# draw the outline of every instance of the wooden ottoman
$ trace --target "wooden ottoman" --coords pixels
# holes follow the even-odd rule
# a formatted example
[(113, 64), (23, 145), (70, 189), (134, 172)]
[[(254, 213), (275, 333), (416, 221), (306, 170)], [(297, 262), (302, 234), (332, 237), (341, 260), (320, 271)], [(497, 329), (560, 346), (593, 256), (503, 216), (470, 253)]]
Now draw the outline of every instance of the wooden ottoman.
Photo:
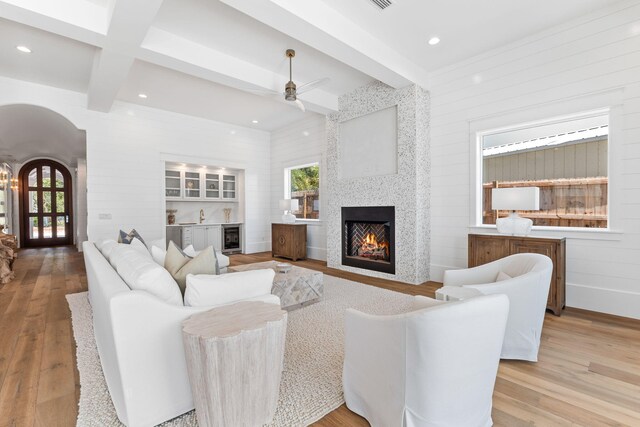
[(270, 423), (276, 411), (284, 359), (287, 313), (275, 304), (253, 301), (246, 301), (220, 307), (194, 315), (183, 322), (183, 336), (188, 373), (199, 426), (203, 427), (220, 426), (257, 426)]

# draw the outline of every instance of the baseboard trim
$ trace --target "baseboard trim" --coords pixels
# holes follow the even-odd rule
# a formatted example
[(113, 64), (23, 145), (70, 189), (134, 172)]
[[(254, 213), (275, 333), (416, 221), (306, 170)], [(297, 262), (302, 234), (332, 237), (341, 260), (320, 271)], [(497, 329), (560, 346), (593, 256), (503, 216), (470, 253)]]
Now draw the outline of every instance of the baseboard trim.
[(444, 272), (447, 270), (453, 270), (462, 268), (466, 267), (459, 267), (449, 266), (434, 264), (430, 264), (430, 274), (429, 281), (442, 282), (443, 280)]
[(596, 312), (609, 314), (617, 316), (640, 319), (640, 293), (601, 288), (572, 283), (566, 283), (566, 296), (567, 306), (586, 310)]
[(245, 250), (244, 248), (244, 253), (246, 254), (259, 253), (264, 252), (271, 251), (271, 246), (270, 242), (256, 242), (254, 243), (247, 243)]
[(307, 246), (307, 258), (313, 259), (315, 260), (326, 261), (327, 259), (327, 252), (326, 248)]

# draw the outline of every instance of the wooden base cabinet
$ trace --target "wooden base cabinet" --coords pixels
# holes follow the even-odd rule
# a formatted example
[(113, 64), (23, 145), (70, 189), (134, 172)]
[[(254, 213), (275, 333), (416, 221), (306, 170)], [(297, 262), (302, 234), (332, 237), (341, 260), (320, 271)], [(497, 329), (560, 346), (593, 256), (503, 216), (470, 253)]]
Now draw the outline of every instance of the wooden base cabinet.
[(288, 258), (294, 261), (306, 258), (307, 234), (307, 224), (290, 224), (272, 223), (272, 256)]
[(566, 246), (565, 238), (553, 238), (527, 237), (491, 234), (469, 234), (468, 239), (468, 264), (469, 268), (484, 264), (516, 253), (538, 253), (548, 256), (553, 262), (553, 269), (547, 305), (547, 309), (551, 310), (558, 317), (565, 305)]

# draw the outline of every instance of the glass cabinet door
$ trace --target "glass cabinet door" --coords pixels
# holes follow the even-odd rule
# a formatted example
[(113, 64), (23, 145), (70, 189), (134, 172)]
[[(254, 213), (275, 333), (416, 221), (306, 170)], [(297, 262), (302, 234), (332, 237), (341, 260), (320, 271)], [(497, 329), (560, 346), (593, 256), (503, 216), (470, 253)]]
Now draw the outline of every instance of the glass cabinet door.
[(165, 170), (165, 196), (168, 198), (181, 198), (181, 179), (179, 171)]
[(220, 177), (218, 174), (214, 174), (206, 173), (205, 176), (205, 198), (210, 199), (220, 199)]
[(236, 199), (236, 176), (232, 175), (223, 175), (223, 199)]
[(185, 189), (184, 197), (187, 199), (200, 198), (201, 195), (200, 190), (200, 172), (185, 172), (184, 179), (184, 191)]

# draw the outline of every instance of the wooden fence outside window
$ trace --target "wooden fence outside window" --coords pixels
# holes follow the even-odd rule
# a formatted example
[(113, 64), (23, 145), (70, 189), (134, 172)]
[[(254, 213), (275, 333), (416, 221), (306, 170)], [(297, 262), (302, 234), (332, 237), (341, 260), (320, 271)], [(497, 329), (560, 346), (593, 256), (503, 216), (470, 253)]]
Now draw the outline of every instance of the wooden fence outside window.
[(550, 226), (596, 228), (606, 228), (608, 221), (608, 177), (597, 177), (595, 178), (582, 178), (524, 181), (500, 182), (496, 181), (483, 184), (483, 224), (495, 224), (497, 217), (507, 217), (509, 211), (495, 211), (491, 209), (491, 189), (496, 188), (529, 187), (540, 187), (540, 211), (519, 211), (520, 216), (532, 219), (534, 225), (543, 226)]
[(298, 210), (292, 212), (297, 218), (306, 219), (319, 219), (319, 190), (309, 190), (295, 191), (291, 193), (291, 199), (297, 199), (299, 204)]

